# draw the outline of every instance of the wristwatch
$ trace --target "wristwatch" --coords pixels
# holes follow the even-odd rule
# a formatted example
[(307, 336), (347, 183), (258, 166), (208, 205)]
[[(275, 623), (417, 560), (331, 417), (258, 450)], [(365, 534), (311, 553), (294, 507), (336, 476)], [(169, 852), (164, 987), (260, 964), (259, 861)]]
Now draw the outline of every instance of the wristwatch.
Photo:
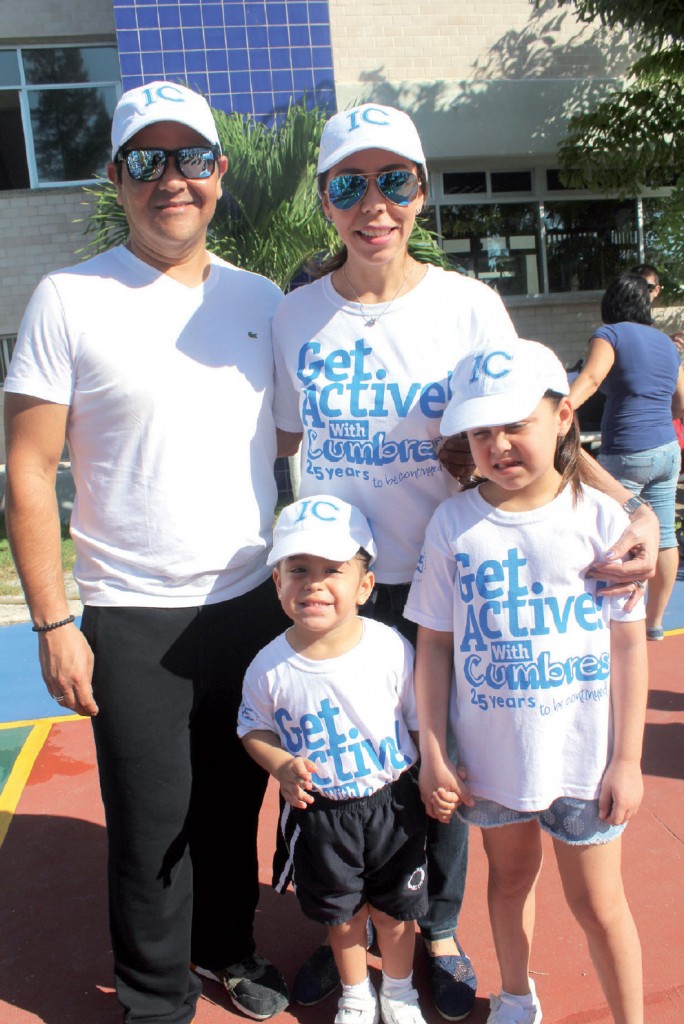
[(650, 509), (651, 505), (644, 499), (635, 495), (626, 501), (622, 506), (623, 510), (630, 516), (636, 512), (639, 507), (646, 504)]

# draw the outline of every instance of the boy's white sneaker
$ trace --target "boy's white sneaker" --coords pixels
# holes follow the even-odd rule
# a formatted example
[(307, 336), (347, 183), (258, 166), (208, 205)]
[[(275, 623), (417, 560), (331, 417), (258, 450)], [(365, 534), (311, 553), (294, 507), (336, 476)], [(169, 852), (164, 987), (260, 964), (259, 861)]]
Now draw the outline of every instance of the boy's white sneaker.
[(542, 1020), (542, 1013), (532, 980), (530, 978), (530, 986), (533, 1002), (532, 1006), (522, 1004), (521, 997), (517, 997), (502, 991), (499, 996), (490, 995), (490, 1013), (486, 1024), (539, 1024)]
[(384, 1024), (426, 1024), (418, 1004), (418, 993), (412, 988), (406, 999), (393, 999), (380, 993), (380, 1010)]
[(342, 995), (338, 1002), (338, 1010), (333, 1024), (380, 1024), (380, 1009), (377, 996), (371, 996)]

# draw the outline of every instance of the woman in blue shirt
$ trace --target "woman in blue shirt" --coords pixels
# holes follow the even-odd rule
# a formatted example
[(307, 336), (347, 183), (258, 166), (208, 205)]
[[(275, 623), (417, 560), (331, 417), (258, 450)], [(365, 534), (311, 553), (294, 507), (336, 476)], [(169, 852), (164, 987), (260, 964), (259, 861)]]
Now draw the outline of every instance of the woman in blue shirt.
[(646, 608), (647, 637), (651, 640), (663, 640), (662, 619), (675, 582), (679, 564), (679, 552), (674, 529), (676, 489), (680, 468), (680, 450), (672, 419), (681, 417), (684, 409), (684, 369), (680, 366), (677, 348), (670, 337), (653, 326), (648, 283), (639, 274), (627, 273), (619, 276), (605, 292), (601, 306), (603, 324), (591, 338), (584, 367), (570, 387), (570, 398), (575, 410), (600, 388), (606, 398), (601, 424), (602, 435), (599, 462), (625, 486), (652, 506), (660, 522), (660, 543), (655, 576), (649, 583)]

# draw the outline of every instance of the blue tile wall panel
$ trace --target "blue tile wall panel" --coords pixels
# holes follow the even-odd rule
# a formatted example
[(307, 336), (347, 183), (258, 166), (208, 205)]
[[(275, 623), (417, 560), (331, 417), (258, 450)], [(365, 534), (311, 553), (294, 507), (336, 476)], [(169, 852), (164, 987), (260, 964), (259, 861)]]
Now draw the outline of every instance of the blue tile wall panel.
[(126, 90), (158, 76), (183, 81), (205, 93), (211, 105), (229, 112), (234, 110), (269, 121), (291, 103), (305, 97), (307, 104), (335, 108), (334, 80), (328, 0), (113, 0), (123, 86)]

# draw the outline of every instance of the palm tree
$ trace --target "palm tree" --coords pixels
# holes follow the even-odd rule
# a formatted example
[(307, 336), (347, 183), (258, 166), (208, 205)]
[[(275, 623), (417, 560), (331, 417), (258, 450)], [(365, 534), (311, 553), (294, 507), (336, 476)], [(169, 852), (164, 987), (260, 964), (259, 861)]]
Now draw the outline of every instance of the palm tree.
[[(224, 193), (210, 228), (207, 245), (210, 250), (233, 264), (267, 276), (285, 291), (315, 258), (324, 258), (339, 246), (339, 238), (324, 216), (317, 196), (315, 179), (316, 157), (320, 137), (328, 112), (319, 107), (307, 108), (304, 103), (294, 104), (270, 126), (247, 115), (213, 110), (222, 148), (229, 158), (229, 166), (223, 181)], [(128, 231), (125, 215), (116, 200), (116, 190), (111, 183), (103, 180), (84, 189), (97, 200), (87, 220), (86, 233), (94, 236), (80, 252), (85, 258), (126, 240)], [(411, 252), (420, 261), (449, 266), (447, 258), (430, 231), (417, 224), (410, 241)]]

